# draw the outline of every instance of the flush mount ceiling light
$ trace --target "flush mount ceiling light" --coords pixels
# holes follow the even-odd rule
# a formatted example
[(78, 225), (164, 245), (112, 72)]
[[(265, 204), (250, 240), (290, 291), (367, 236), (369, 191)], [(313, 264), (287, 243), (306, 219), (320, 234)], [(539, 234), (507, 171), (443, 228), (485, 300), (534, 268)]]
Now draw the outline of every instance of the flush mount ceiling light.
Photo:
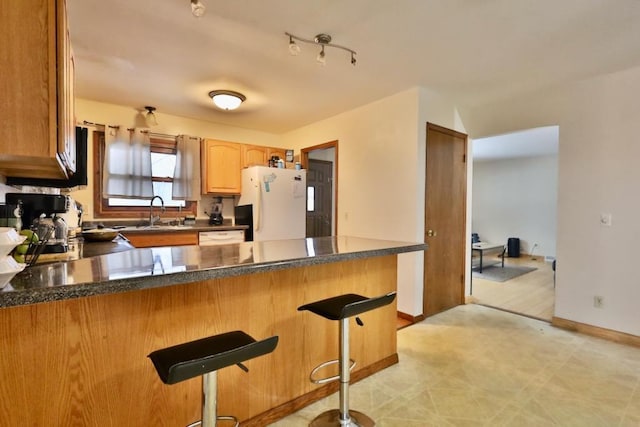
[(331, 43), (332, 39), (330, 35), (322, 33), (315, 36), (313, 40), (302, 38), (287, 32), (284, 33), (289, 37), (289, 51), (291, 55), (296, 56), (300, 53), (301, 49), (299, 45), (294, 41), (298, 41), (311, 44), (320, 45), (321, 49), (316, 58), (316, 59), (321, 65), (325, 65), (326, 61), (325, 51), (325, 47), (332, 47), (344, 50), (350, 53), (351, 60), (351, 64), (355, 66), (356, 64), (355, 51), (347, 47)]
[(157, 119), (154, 113), (156, 109), (155, 107), (150, 106), (146, 106), (144, 107), (147, 111), (145, 118), (148, 126), (154, 126), (158, 125)]
[(209, 96), (217, 107), (224, 110), (233, 110), (239, 107), (246, 99), (244, 95), (238, 92), (227, 90), (217, 90), (209, 92)]
[(196, 17), (201, 17), (205, 14), (206, 8), (203, 3), (199, 0), (191, 0), (191, 4), (192, 14)]

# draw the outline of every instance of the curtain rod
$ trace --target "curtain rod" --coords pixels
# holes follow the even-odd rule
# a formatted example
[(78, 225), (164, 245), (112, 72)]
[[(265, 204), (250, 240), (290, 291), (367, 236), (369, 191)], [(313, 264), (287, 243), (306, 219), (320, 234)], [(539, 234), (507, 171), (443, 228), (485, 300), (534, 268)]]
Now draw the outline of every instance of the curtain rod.
[[(121, 127), (117, 125), (115, 126), (92, 122), (83, 119), (83, 124), (89, 126), (101, 127), (114, 129), (118, 129)], [(176, 139), (179, 135), (174, 135), (159, 133), (152, 132), (147, 130), (141, 130), (142, 133), (147, 133), (151, 136), (153, 136)], [(132, 131), (136, 128), (127, 128), (128, 131)], [(191, 139), (200, 139), (197, 137), (188, 137)]]
[(109, 128), (115, 129), (119, 129), (121, 127), (119, 126), (106, 125), (104, 124), (96, 123), (85, 120), (83, 120), (82, 124), (84, 125), (91, 126)]

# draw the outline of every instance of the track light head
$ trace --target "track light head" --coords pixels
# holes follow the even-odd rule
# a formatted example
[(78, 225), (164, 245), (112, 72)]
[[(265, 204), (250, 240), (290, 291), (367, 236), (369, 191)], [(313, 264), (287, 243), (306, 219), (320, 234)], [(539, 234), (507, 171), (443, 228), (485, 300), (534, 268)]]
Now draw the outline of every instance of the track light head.
[(326, 63), (326, 59), (324, 49), (324, 45), (323, 45), (320, 52), (319, 53), (316, 58), (317, 62), (321, 64), (323, 67)]
[(297, 56), (300, 52), (301, 51), (300, 46), (295, 43), (292, 36), (290, 36), (289, 49), (289, 53), (293, 56)]
[(203, 3), (199, 0), (191, 0), (191, 4), (192, 14), (196, 17), (201, 17), (205, 14), (206, 8)]

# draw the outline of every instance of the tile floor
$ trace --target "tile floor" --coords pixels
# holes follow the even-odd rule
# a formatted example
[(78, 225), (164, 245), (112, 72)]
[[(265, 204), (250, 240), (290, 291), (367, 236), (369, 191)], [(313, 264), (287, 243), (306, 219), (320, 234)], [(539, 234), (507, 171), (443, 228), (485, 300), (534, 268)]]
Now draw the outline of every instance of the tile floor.
[[(400, 363), (350, 386), (351, 407), (370, 415), (380, 427), (473, 426), (640, 426), (640, 349), (558, 329), (544, 322), (478, 305), (464, 305), (450, 310), (398, 331), (398, 349)], [(299, 411), (273, 424), (277, 427), (304, 427), (318, 414), (327, 409), (338, 407), (338, 397), (334, 394)]]

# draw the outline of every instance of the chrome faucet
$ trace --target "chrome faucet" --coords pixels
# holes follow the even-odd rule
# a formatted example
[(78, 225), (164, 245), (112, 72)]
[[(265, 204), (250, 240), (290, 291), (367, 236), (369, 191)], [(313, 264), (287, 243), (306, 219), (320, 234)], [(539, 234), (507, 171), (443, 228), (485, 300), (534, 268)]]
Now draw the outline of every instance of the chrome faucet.
[(151, 199), (150, 204), (149, 225), (149, 226), (153, 226), (156, 221), (160, 219), (160, 216), (153, 216), (153, 203), (156, 198), (160, 199), (161, 205), (161, 212), (165, 212), (165, 207), (163, 199), (160, 196), (156, 195)]

